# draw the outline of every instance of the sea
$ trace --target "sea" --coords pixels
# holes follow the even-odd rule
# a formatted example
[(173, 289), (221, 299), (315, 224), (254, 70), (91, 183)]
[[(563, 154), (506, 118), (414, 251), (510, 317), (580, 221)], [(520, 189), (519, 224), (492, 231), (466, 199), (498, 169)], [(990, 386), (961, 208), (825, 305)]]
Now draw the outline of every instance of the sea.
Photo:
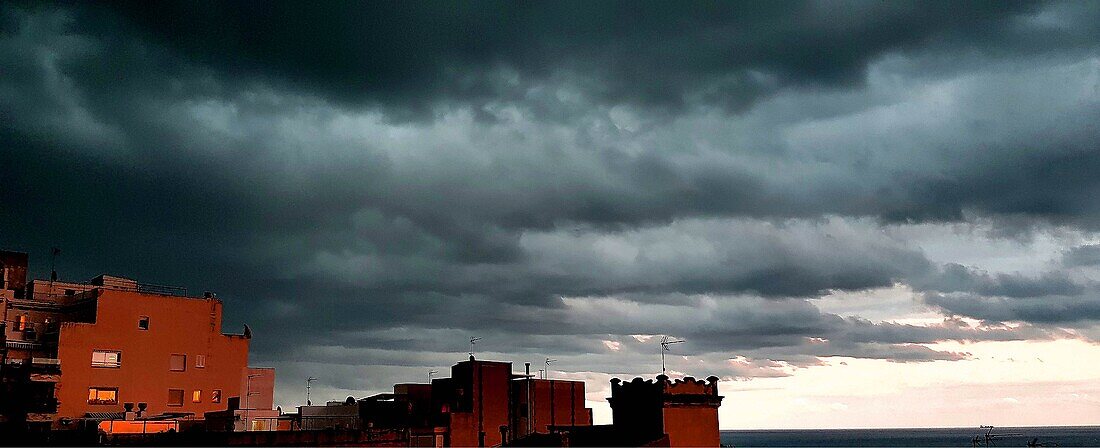
[(721, 442), (723, 446), (743, 448), (758, 447), (971, 447), (975, 446), (1026, 447), (1032, 442), (1039, 446), (1078, 447), (1100, 447), (1100, 426), (1060, 426), (1056, 427), (996, 427), (991, 433), (994, 437), (987, 444), (986, 437), (987, 430), (978, 427), (958, 428), (863, 429), (799, 430), (721, 430)]

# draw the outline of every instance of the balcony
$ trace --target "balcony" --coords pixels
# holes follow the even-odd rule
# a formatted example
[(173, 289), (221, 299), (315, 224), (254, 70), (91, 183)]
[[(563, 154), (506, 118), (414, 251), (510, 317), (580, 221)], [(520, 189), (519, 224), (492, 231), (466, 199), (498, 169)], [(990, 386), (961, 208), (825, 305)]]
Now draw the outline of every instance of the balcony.
[(42, 344), (36, 342), (20, 341), (8, 340), (5, 344), (6, 348), (10, 349), (25, 350), (37, 350), (41, 348)]
[(56, 414), (59, 401), (53, 397), (44, 397), (40, 396), (30, 398), (25, 405), (25, 409), (28, 414), (28, 419), (31, 414), (50, 415), (50, 418)]
[(61, 363), (59, 359), (55, 358), (32, 357), (31, 361), (31, 365), (35, 367), (60, 368)]
[(60, 381), (62, 375), (55, 373), (31, 373), (29, 376), (29, 380), (32, 382), (47, 383), (56, 383)]
[(26, 413), (26, 423), (51, 423), (57, 417), (57, 413)]

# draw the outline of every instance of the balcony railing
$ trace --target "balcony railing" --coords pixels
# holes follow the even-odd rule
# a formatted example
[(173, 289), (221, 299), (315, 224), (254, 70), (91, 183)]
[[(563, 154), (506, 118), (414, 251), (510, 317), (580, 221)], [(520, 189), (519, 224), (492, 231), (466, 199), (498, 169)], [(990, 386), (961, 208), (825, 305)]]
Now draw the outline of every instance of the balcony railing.
[(34, 342), (8, 340), (5, 343), (6, 348), (11, 349), (31, 350), (35, 350), (41, 348), (42, 344)]
[(61, 364), (60, 360), (56, 358), (36, 357), (32, 357), (31, 362), (32, 366), (39, 367), (50, 367), (59, 368)]

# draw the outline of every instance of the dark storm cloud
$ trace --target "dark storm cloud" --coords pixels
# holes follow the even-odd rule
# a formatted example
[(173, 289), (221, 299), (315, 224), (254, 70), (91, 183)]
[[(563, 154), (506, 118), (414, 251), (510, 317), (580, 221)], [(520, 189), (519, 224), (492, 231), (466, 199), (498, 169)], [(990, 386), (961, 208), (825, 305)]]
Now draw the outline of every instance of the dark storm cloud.
[(1002, 296), (1018, 298), (1057, 295), (1080, 295), (1086, 291), (1086, 286), (1074, 281), (1064, 274), (1056, 272), (1045, 273), (1035, 279), (1017, 274), (1001, 273), (994, 275), (954, 263), (947, 263), (938, 272), (926, 281), (916, 281), (915, 285), (942, 292), (972, 292), (985, 296)]
[(1036, 297), (989, 297), (965, 293), (945, 294), (931, 294), (924, 296), (927, 303), (938, 306), (951, 313), (994, 321), (1021, 321), (1042, 324), (1054, 324), (1070, 326), (1077, 323), (1100, 320), (1100, 303), (1097, 299), (1097, 291), (1092, 291), (1088, 296), (1059, 296), (1055, 295)]
[(739, 109), (785, 86), (843, 86), (861, 83), (867, 63), (891, 51), (975, 51), (1006, 55), (1092, 45), (1095, 34), (1085, 17), (1065, 17), (1072, 22), (1052, 33), (1021, 19), (1042, 9), (1043, 3), (878, 3), (864, 2), (826, 3), (798, 1), (765, 3), (562, 2), (525, 4), (510, 2), (419, 2), (413, 6), (399, 2), (332, 2), (307, 8), (294, 2), (142, 3), (115, 2), (104, 8), (83, 8), (80, 27), (93, 35), (114, 35), (121, 27), (170, 47), (188, 60), (216, 69), (226, 76), (265, 80), (316, 92), (338, 102), (382, 103), (399, 108), (426, 108), (442, 99), (481, 101), (520, 96), (533, 85), (570, 77), (587, 95), (613, 104), (626, 102), (677, 107), (696, 102)]
[[(573, 358), (575, 369), (619, 373), (619, 362), (653, 372), (652, 345), (629, 335), (677, 334), (724, 376), (780, 375), (829, 355), (908, 361), (957, 360), (968, 356), (921, 346), (943, 340), (971, 341), (1067, 338), (1057, 326), (1097, 318), (1093, 284), (1071, 274), (1002, 272), (938, 261), (884, 228), (925, 222), (970, 224), (975, 216), (1027, 230), (1052, 225), (1088, 232), (1098, 223), (1100, 87), (1095, 3), (1088, 3), (578, 3), (328, 3), (307, 9), (293, 3), (221, 3), (0, 5), (0, 245), (32, 251), (40, 276), (47, 247), (60, 245), (62, 277), (74, 280), (105, 272), (217, 291), (227, 304), (227, 321), (253, 324), (256, 359), (303, 371), (299, 363), (361, 364), (387, 365), (386, 382), (420, 367), (446, 365), (472, 335), (484, 335), (493, 353), (537, 357), (548, 350)], [(954, 320), (926, 327), (874, 321), (822, 311), (813, 300), (837, 291), (861, 292), (907, 286), (944, 313), (986, 320), (973, 329)], [(1088, 268), (1091, 245), (1064, 252), (1064, 266)]]

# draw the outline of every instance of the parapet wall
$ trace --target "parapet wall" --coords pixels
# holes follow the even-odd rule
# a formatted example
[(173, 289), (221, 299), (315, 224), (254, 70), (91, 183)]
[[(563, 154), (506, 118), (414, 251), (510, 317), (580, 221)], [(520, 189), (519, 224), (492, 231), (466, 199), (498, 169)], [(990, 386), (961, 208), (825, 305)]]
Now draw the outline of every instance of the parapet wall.
[(666, 375), (659, 375), (654, 381), (636, 378), (629, 382), (623, 382), (617, 378), (611, 380), (612, 395), (609, 399), (613, 414), (613, 426), (619, 431), (643, 436), (651, 440), (666, 436), (669, 446), (719, 446), (720, 440), (719, 436), (717, 410), (723, 398), (718, 395), (718, 377), (712, 376), (703, 381), (690, 376), (672, 382)]
[(718, 397), (718, 380), (717, 376), (711, 376), (704, 380), (698, 380), (690, 376), (672, 381), (665, 375), (658, 375), (655, 380), (644, 380), (638, 376), (629, 382), (624, 382), (616, 378), (611, 379), (612, 391), (612, 397), (627, 395), (647, 395), (662, 396), (693, 395)]

